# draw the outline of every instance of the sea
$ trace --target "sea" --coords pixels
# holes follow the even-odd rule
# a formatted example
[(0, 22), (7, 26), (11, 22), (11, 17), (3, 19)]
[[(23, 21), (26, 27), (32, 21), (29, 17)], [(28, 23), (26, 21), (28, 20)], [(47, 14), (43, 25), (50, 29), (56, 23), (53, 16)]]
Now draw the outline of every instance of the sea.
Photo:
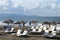
[(30, 14), (30, 16), (22, 14), (0, 14), (0, 21), (3, 21), (7, 19), (10, 19), (14, 21), (24, 20), (25, 21), (37, 20), (41, 22), (46, 21), (60, 21), (60, 17), (47, 17), (35, 16), (31, 16)]

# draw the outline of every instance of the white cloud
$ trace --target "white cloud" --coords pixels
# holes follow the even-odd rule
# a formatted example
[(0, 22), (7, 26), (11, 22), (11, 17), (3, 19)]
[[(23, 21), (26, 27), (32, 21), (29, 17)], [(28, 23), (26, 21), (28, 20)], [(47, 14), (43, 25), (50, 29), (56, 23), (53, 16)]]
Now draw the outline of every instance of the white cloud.
[(56, 5), (57, 0), (17, 0), (19, 1), (15, 0), (12, 0), (12, 1), (15, 5), (15, 6), (19, 5), (17, 6), (23, 6), (24, 8), (31, 9), (38, 7), (40, 4), (40, 8), (42, 8), (49, 7), (54, 9)]
[[(60, 14), (60, 9), (59, 9), (60, 8), (60, 3), (59, 0), (0, 0), (0, 13), (17, 13), (17, 12), (20, 12), (20, 10), (18, 10), (20, 6), (24, 7), (24, 12), (27, 12), (25, 13), (26, 15), (39, 15), (39, 16), (60, 16), (59, 14)], [(38, 9), (37, 7), (40, 7), (40, 9)], [(11, 8), (13, 11), (10, 10)], [(37, 8), (37, 9), (34, 9), (34, 8)], [(4, 11), (4, 10), (7, 10), (7, 11)], [(14, 10), (15, 7), (16, 9)], [(58, 2), (59, 2), (59, 3)], [(12, 8), (13, 8), (13, 9)], [(17, 10), (16, 9), (17, 9)], [(8, 10), (9, 10), (9, 11)], [(35, 10), (35, 11), (34, 11)], [(30, 13), (30, 14), (29, 14)]]
[[(17, 8), (21, 6), (24, 7), (24, 13), (26, 10), (33, 10), (34, 8), (40, 7), (41, 9), (43, 9), (43, 8), (50, 8), (50, 9), (46, 10), (46, 9), (44, 9), (44, 10), (46, 10), (46, 11), (43, 11), (43, 10), (37, 10), (37, 11), (41, 11), (41, 13), (45, 13), (46, 12), (47, 15), (49, 13), (49, 15), (52, 15), (54, 13), (56, 14), (56, 13), (59, 13), (59, 11), (60, 9), (59, 10), (53, 11), (53, 9), (57, 9), (57, 8), (60, 8), (60, 3), (58, 3), (59, 0), (0, 0), (0, 10), (6, 10), (10, 8)], [(36, 15), (39, 15), (37, 14), (38, 12), (35, 11), (32, 11), (34, 13), (36, 12)], [(50, 9), (52, 9), (50, 10)], [(55, 13), (55, 12), (57, 12)], [(51, 10), (52, 10), (52, 11)], [(47, 12), (48, 11), (48, 12)], [(6, 13), (6, 12), (5, 12)], [(40, 13), (39, 13), (40, 14)], [(51, 14), (50, 14), (51, 13)], [(30, 14), (29, 14), (30, 15)], [(34, 15), (34, 14), (33, 14)], [(43, 15), (43, 14), (42, 14)]]
[(22, 6), (28, 9), (36, 8), (39, 4), (38, 1), (34, 0), (17, 0), (19, 1), (15, 0), (12, 0), (12, 1), (15, 5)]
[[(57, 0), (0, 0), (0, 7), (4, 6), (3, 7), (11, 6), (15, 8), (19, 6), (23, 6), (24, 8), (31, 9), (38, 7), (40, 4), (40, 8), (51, 7), (51, 8), (55, 8)], [(11, 4), (11, 2), (12, 2), (12, 3)]]

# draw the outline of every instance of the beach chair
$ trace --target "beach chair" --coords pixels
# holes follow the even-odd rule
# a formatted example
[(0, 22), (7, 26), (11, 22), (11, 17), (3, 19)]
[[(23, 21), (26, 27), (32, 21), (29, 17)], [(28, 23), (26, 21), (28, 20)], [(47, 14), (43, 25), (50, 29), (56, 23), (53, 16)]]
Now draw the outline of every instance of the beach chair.
[(36, 29), (34, 28), (30, 31), (32, 32), (36, 32)]
[(8, 32), (13, 32), (14, 28), (10, 28), (12, 29)]
[(9, 29), (8, 27), (4, 32), (6, 33), (10, 33), (13, 32), (14, 28)]
[(36, 29), (38, 29), (38, 27), (32, 26), (30, 29), (31, 34), (32, 33), (36, 32)]
[(44, 35), (46, 38), (48, 36), (49, 30), (45, 30)]
[(24, 30), (23, 34), (22, 32), (21, 34), (22, 30), (18, 29), (20, 30), (18, 30), (16, 35), (19, 36), (26, 36), (28, 32), (27, 30)]
[(52, 31), (51, 34), (48, 34), (48, 37), (55, 37), (56, 35), (56, 31)]
[(51, 25), (49, 28), (50, 31), (54, 31), (56, 28), (56, 27)]
[(43, 30), (39, 28), (38, 31), (35, 32), (41, 33), (42, 31)]
[(20, 29), (19, 28), (16, 34), (16, 36), (20, 36), (22, 30)]
[(31, 29), (34, 29), (34, 26), (32, 26)]
[(39, 29), (38, 25), (37, 27), (34, 28)]
[(6, 32), (10, 31), (10, 28), (8, 28), (3, 32), (8, 33)]
[(41, 33), (42, 31), (42, 29), (38, 28), (40, 29), (35, 29), (35, 28), (30, 32), (35, 33)]
[(42, 31), (43, 27), (44, 26), (41, 26), (39, 27), (37, 32), (41, 33), (43, 30)]
[(43, 25), (42, 24), (39, 28), (40, 31), (41, 29), (41, 32), (39, 32), (43, 34), (45, 30)]
[(23, 30), (25, 31), (21, 34), (19, 35), (22, 36), (26, 36), (28, 32), (27, 30)]
[(33, 28), (32, 29), (31, 33), (32, 32), (35, 33), (33, 32), (37, 33), (41, 32), (43, 27), (42, 26)]
[(44, 36), (47, 37), (55, 37), (56, 35), (56, 31), (53, 31), (45, 30)]
[(44, 32), (47, 28), (45, 25), (43, 28)]
[(35, 26), (30, 27), (30, 31), (31, 31), (35, 28), (34, 27)]
[(57, 25), (56, 28), (56, 33), (59, 34), (60, 34), (60, 25)]

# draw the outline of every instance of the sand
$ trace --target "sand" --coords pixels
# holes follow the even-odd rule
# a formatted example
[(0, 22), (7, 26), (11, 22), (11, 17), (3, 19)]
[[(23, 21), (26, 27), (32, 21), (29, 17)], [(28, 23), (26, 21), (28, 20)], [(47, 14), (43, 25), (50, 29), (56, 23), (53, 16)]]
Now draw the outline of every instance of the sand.
[(35, 35), (23, 36), (18, 37), (15, 35), (8, 34), (4, 35), (0, 35), (0, 40), (60, 40), (60, 35), (55, 36), (57, 37), (51, 38), (47, 38), (40, 35)]

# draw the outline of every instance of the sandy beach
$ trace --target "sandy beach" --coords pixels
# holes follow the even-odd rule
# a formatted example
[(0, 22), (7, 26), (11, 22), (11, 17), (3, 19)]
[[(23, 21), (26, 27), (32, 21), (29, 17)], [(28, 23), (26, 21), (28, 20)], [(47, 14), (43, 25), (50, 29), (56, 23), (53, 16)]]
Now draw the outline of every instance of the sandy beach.
[[(13, 36), (9, 34), (10, 35), (6, 34), (8, 35), (0, 35), (0, 40), (60, 40), (60, 37), (56, 36), (58, 37), (52, 38), (46, 38), (40, 35), (32, 35), (24, 37), (21, 37)], [(60, 35), (59, 34), (59, 36), (60, 36)]]

